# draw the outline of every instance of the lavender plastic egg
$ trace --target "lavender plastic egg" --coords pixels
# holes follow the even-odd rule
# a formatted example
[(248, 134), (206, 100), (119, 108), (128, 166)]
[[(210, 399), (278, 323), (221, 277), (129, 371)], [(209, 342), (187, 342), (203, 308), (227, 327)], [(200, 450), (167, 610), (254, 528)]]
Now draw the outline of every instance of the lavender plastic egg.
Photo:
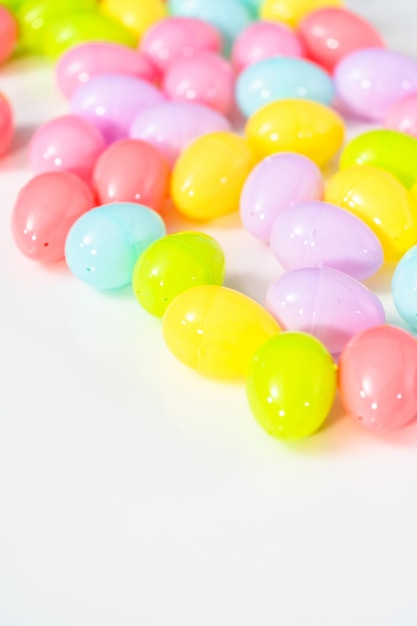
[(286, 272), (269, 286), (266, 297), (266, 307), (276, 320), (282, 329), (302, 331), (312, 334), (324, 344), (333, 355), (339, 355), (347, 343), (353, 336), (366, 329), (385, 322), (385, 311), (378, 297), (357, 280), (339, 271), (325, 267), (306, 267)]
[(71, 111), (93, 122), (101, 131), (107, 143), (111, 143), (119, 139), (127, 137), (132, 123), (140, 111), (164, 102), (166, 99), (160, 90), (143, 80), (135, 77), (118, 74), (104, 74), (92, 78), (86, 83), (77, 88), (71, 99)]
[(230, 123), (223, 115), (203, 105), (192, 103), (167, 102), (142, 111), (135, 119), (130, 130), (130, 137), (143, 140), (154, 145), (165, 157), (172, 168), (179, 155), (191, 141), (204, 134), (217, 131), (230, 131)]
[(272, 227), (278, 216), (288, 208), (302, 202), (320, 200), (323, 196), (324, 191), (321, 171), (315, 163), (301, 154), (288, 152), (271, 155), (265, 158), (254, 168), (248, 177), (243, 188), (240, 201), (240, 213), (244, 227), (254, 236), (265, 241), (269, 241)]
[(292, 207), (281, 214), (277, 219), (272, 229), (270, 243), (272, 251), (283, 268), (289, 270), (305, 266), (327, 266), (345, 273), (359, 280), (369, 277), (376, 273), (383, 263), (383, 250), (378, 238), (363, 221), (351, 213), (333, 204), (322, 202), (307, 202)]
[(352, 114), (362, 119), (381, 122), (386, 116), (389, 110), (396, 101), (409, 94), (417, 91), (417, 63), (412, 59), (398, 52), (382, 48), (369, 48), (356, 51), (343, 58), (337, 65), (334, 72), (334, 77), (337, 94), (343, 106)]

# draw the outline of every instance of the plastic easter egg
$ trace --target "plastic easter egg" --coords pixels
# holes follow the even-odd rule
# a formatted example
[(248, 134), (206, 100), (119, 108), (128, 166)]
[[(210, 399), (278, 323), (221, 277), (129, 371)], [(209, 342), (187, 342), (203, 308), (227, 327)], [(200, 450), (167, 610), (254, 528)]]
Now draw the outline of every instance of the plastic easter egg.
[(244, 376), (247, 372), (253, 354), (271, 337), (279, 332), (279, 326), (267, 311), (255, 301), (236, 291), (221, 286), (205, 285), (189, 289), (176, 297), (171, 303), (164, 314), (162, 328), (165, 341), (169, 349), (179, 361), (203, 375), (211, 377), (228, 378)]
[(243, 4), (238, 0), (228, 0), (226, 8), (224, 0), (196, 0), (169, 0), (168, 4), (169, 10), (172, 15), (198, 18), (208, 22), (220, 31), (224, 44), (223, 49), (227, 54), (231, 49), (234, 41), (237, 36), (250, 22), (252, 18), (251, 11)]
[(133, 288), (136, 298), (141, 306), (150, 313), (161, 318), (166, 309), (174, 298), (188, 289), (201, 285), (222, 285), (225, 273), (225, 257), (222, 249), (215, 239), (204, 233), (191, 232), (179, 232), (160, 239), (154, 243), (141, 255), (135, 266), (132, 279)]
[(410, 58), (398, 52), (382, 48), (370, 48), (352, 52), (341, 60), (334, 69), (334, 77), (337, 94), (341, 103), (348, 112), (364, 120), (379, 122), (383, 120), (394, 103), (401, 98), (409, 94), (417, 91), (417, 62)]
[(339, 363), (339, 390), (342, 403), (348, 413), (365, 428), (376, 433), (389, 432), (404, 426), (417, 416), (417, 341), (412, 335), (401, 329), (386, 324), (368, 330), (354, 337), (345, 348)]
[(322, 342), (333, 355), (340, 354), (351, 337), (365, 329), (385, 322), (385, 312), (380, 300), (360, 282), (348, 275), (328, 267), (305, 267), (286, 272), (271, 284), (266, 293), (266, 306), (283, 330), (294, 330), (310, 333)]
[(238, 73), (250, 65), (264, 59), (279, 55), (295, 57), (303, 57), (303, 47), (297, 35), (289, 28), (283, 24), (265, 21), (257, 21), (250, 24), (237, 38), (234, 44), (232, 52), (232, 60), (233, 66)]
[(395, 305), (398, 312), (401, 316), (412, 328), (417, 329), (417, 245), (411, 248), (401, 259), (396, 267), (392, 280), (392, 294)]
[(259, 16), (259, 14), (260, 8), (263, 1), (264, 0), (240, 0), (249, 11), (254, 20), (255, 19)]
[(383, 251), (379, 240), (370, 228), (360, 219), (351, 213), (332, 204), (323, 202), (305, 202), (291, 207), (279, 215), (273, 226), (270, 239), (272, 252), (283, 268), (287, 270), (310, 266), (326, 266), (343, 272), (359, 280), (370, 277), (378, 271), (383, 262)]
[(177, 60), (168, 68), (163, 80), (162, 87), (164, 91), (170, 99), (182, 102), (193, 102), (205, 105), (225, 115), (230, 114), (234, 101), (234, 75), (230, 64), (223, 58), (211, 52), (199, 52), (189, 58)]
[(96, 162), (93, 174), (93, 180), (94, 188), (101, 204), (113, 202), (136, 202), (147, 206), (157, 211), (161, 210), (169, 192), (169, 178), (170, 174), (168, 165), (163, 157), (155, 147), (143, 141), (132, 139), (126, 139), (114, 143), (105, 150)]
[(180, 212), (190, 218), (198, 220), (209, 220), (229, 213), (238, 209), (240, 195), (245, 181), (255, 162), (252, 154), (244, 138), (229, 132), (217, 132), (204, 135), (195, 140), (186, 148), (178, 159), (173, 170), (171, 182), (171, 196), (175, 205)]
[(342, 6), (343, 0), (265, 0), (261, 6), (260, 14), (261, 18), (268, 20), (274, 20), (285, 23), (291, 27), (296, 27), (301, 19), (313, 11), (326, 6)]
[(7, 98), (0, 92), (0, 158), (6, 154), (10, 146), (13, 137), (14, 127), (13, 113), (12, 108)]
[(98, 207), (87, 213), (75, 222), (68, 234), (65, 246), (65, 256), (69, 268), (76, 277), (96, 289), (110, 290), (122, 288), (131, 284), (133, 269), (138, 258), (151, 243), (164, 236), (166, 232), (164, 224), (159, 215), (147, 207), (139, 204), (129, 203), (114, 203)]
[(108, 42), (95, 42), (81, 43), (73, 47), (61, 56), (56, 65), (56, 77), (58, 86), (61, 92), (65, 97), (70, 98), (79, 86), (89, 81), (92, 77), (104, 74), (125, 74), (151, 82), (155, 82), (157, 78), (157, 72), (145, 55), (126, 46)]
[(403, 185), (390, 173), (375, 167), (366, 165), (347, 168), (338, 172), (330, 179), (325, 192), (325, 200), (353, 213), (367, 224), (378, 237), (382, 245), (386, 262), (398, 261), (405, 252), (412, 246), (417, 243), (417, 203), (407, 192)]
[(71, 100), (71, 108), (72, 112), (86, 118), (94, 123), (100, 130), (107, 143), (127, 137), (132, 123), (140, 111), (164, 102), (166, 98), (157, 88), (143, 80), (135, 77), (118, 74), (103, 74), (90, 79), (87, 83), (80, 85), (74, 93)]
[(340, 168), (344, 169), (356, 165), (371, 165), (387, 171), (394, 175), (405, 187), (410, 188), (417, 180), (417, 139), (396, 131), (386, 130), (372, 130), (356, 137), (349, 142), (342, 151), (340, 159)]
[(328, 350), (315, 338), (305, 333), (295, 332), (282, 332), (269, 340), (257, 351), (252, 360), (246, 387), (250, 407), (257, 422), (269, 434), (279, 439), (287, 440), (304, 438), (313, 434), (322, 426), (332, 407), (336, 393), (336, 367)]
[(404, 97), (394, 103), (389, 109), (386, 115), (383, 123), (386, 128), (404, 133), (413, 137), (417, 138), (417, 92)]
[(374, 27), (362, 17), (351, 11), (342, 7), (325, 7), (309, 13), (299, 24), (297, 32), (304, 46), (306, 56), (331, 72), (341, 59), (355, 50), (366, 48), (384, 47), (384, 43), (381, 37)]
[(29, 149), (29, 160), (32, 171), (38, 173), (49, 171), (58, 171), (63, 170), (72, 172), (88, 182), (90, 182), (92, 171), (98, 157), (105, 148), (105, 142), (99, 130), (87, 120), (75, 115), (65, 115), (51, 120), (40, 126), (30, 140)]
[(227, 119), (219, 113), (207, 107), (194, 103), (167, 102), (142, 111), (135, 119), (130, 130), (130, 136), (150, 143), (158, 149), (172, 167), (183, 150), (195, 139), (205, 134), (217, 131), (230, 131), (231, 127)]
[(155, 23), (145, 34), (140, 45), (141, 51), (150, 58), (154, 66), (159, 70), (161, 74), (165, 74), (168, 68), (177, 61), (186, 59), (201, 51), (220, 52), (222, 45), (222, 39), (217, 29), (206, 21), (190, 17), (178, 17), (172, 16)]
[(245, 130), (250, 147), (259, 158), (281, 152), (294, 152), (302, 154), (314, 161), (318, 166), (323, 166), (337, 153), (343, 142), (345, 131), (344, 123), (341, 117), (329, 107), (314, 101), (295, 99), (289, 99), (270, 103), (261, 108), (248, 119)]
[(11, 12), (5, 7), (0, 5), (0, 63), (3, 63), (12, 53), (16, 45), (18, 34), (16, 20)]
[(240, 199), (240, 213), (243, 225), (252, 235), (265, 241), (269, 241), (273, 225), (279, 215), (288, 208), (309, 200), (320, 200), (324, 193), (324, 184), (321, 172), (315, 163), (303, 155), (294, 153), (282, 153), (267, 157), (258, 163), (251, 172), (245, 181)]
[(334, 89), (332, 80), (328, 74), (317, 65), (306, 60), (290, 57), (276, 56), (261, 60), (248, 66), (239, 76), (236, 83), (236, 99), (241, 112), (248, 117), (267, 104), (278, 100), (299, 98), (305, 100), (319, 102), (324, 105), (330, 105), (334, 97)]
[(101, 0), (101, 8), (104, 12), (120, 22), (139, 40), (152, 25), (156, 23), (167, 15), (167, 8), (162, 0)]
[(86, 183), (70, 172), (47, 172), (36, 176), (25, 185), (19, 193), (12, 213), (12, 231), (15, 242), (18, 248), (24, 255), (33, 260), (43, 262), (52, 262), (64, 258), (65, 239), (70, 228), (75, 221), (94, 206), (94, 200), (93, 195)]

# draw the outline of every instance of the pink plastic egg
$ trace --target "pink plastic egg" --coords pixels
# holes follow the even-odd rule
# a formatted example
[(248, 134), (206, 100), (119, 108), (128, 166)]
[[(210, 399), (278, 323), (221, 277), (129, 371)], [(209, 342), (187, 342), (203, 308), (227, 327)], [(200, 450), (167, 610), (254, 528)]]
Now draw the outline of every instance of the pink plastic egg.
[(12, 53), (16, 44), (18, 35), (16, 21), (11, 12), (5, 7), (0, 5), (0, 63), (4, 62)]
[(342, 7), (326, 7), (309, 13), (298, 26), (298, 34), (305, 48), (306, 56), (331, 72), (338, 62), (348, 54), (358, 49), (367, 48), (384, 47), (384, 43), (381, 37), (374, 27), (362, 17)]
[(282, 329), (302, 331), (312, 334), (323, 343), (334, 356), (340, 354), (350, 339), (359, 332), (371, 327), (385, 322), (385, 314), (383, 306), (377, 297), (359, 281), (339, 271), (325, 267), (306, 267), (286, 272), (271, 284), (266, 294), (266, 307), (276, 320)]
[(158, 72), (145, 55), (126, 46), (108, 42), (89, 42), (73, 46), (59, 58), (56, 67), (56, 78), (59, 89), (65, 97), (70, 98), (78, 87), (96, 76), (104, 74), (122, 74), (131, 76), (155, 83), (158, 77)]
[(272, 229), (270, 243), (272, 251), (283, 268), (288, 270), (306, 266), (327, 266), (345, 273), (357, 279), (362, 280), (375, 274), (383, 263), (383, 252), (379, 240), (370, 228), (360, 219), (351, 213), (333, 204), (322, 202), (308, 202), (293, 206), (279, 215)]
[(365, 428), (375, 432), (388, 432), (404, 426), (417, 416), (417, 340), (409, 333), (399, 328), (387, 325), (383, 325), (365, 331), (351, 339), (341, 356), (339, 364), (339, 390), (342, 403), (348, 413)]
[(145, 110), (140, 113), (133, 123), (130, 132), (130, 136), (150, 143), (156, 147), (166, 159), (171, 168), (180, 154), (193, 140), (204, 134), (217, 131), (230, 131), (230, 123), (223, 115), (205, 106), (193, 103), (167, 102)]
[(394, 103), (392, 107), (389, 109), (384, 121), (384, 125), (386, 128), (399, 131), (417, 138), (417, 93), (414, 93), (403, 98)]
[(234, 100), (234, 74), (230, 65), (225, 59), (216, 54), (209, 52), (200, 52), (192, 57), (175, 62), (168, 68), (163, 81), (163, 89), (171, 100), (183, 102), (193, 102), (205, 105), (225, 115), (229, 114), (232, 108)]
[(6, 154), (10, 146), (13, 136), (13, 129), (14, 125), (13, 120), (13, 114), (11, 106), (7, 98), (0, 92), (0, 157)]
[(220, 52), (222, 45), (222, 40), (218, 31), (208, 22), (196, 18), (172, 16), (156, 22), (145, 34), (140, 45), (140, 49), (163, 75), (174, 62), (191, 57), (199, 52), (204, 51)]
[(352, 52), (341, 60), (334, 69), (334, 77), (337, 94), (342, 105), (350, 113), (362, 119), (378, 122), (383, 120), (394, 103), (403, 97), (417, 91), (417, 62), (411, 58), (395, 51), (382, 48), (369, 48)]
[(244, 30), (240, 34), (235, 41), (232, 51), (232, 63), (235, 70), (239, 73), (248, 66), (262, 59), (278, 55), (282, 56), (303, 57), (303, 47), (296, 33), (285, 25), (277, 22), (257, 21), (251, 24)]
[(58, 170), (70, 171), (87, 181), (90, 182), (92, 170), (98, 157), (105, 148), (105, 143), (99, 129), (87, 120), (75, 115), (66, 115), (51, 120), (40, 126), (31, 139), (29, 146), (29, 154), (30, 166), (35, 173)]
[(169, 179), (170, 175), (169, 166), (159, 151), (149, 143), (134, 139), (125, 139), (114, 143), (105, 150), (99, 158), (94, 169), (93, 177), (94, 188), (101, 204), (105, 204), (113, 202), (134, 202), (142, 204), (157, 211), (161, 210), (169, 192)]
[(48, 172), (37, 175), (22, 188), (17, 198), (12, 215), (12, 231), (15, 242), (19, 250), (26, 256), (33, 260), (43, 262), (52, 262), (64, 258), (65, 240), (70, 228), (77, 219), (94, 206), (94, 198), (92, 192), (85, 182), (75, 175), (69, 172)]
[(74, 93), (71, 99), (71, 111), (89, 120), (99, 128), (107, 144), (120, 139), (127, 137), (132, 123), (140, 111), (165, 101), (166, 97), (155, 87), (142, 79), (120, 74), (103, 74), (92, 78), (86, 83), (79, 86)]
[(274, 222), (281, 213), (290, 207), (302, 202), (319, 200), (323, 197), (324, 189), (323, 177), (319, 168), (314, 162), (302, 155), (290, 152), (275, 154), (265, 158), (251, 171), (244, 185), (240, 200), (240, 214), (244, 227), (254, 236), (265, 241), (269, 241)]

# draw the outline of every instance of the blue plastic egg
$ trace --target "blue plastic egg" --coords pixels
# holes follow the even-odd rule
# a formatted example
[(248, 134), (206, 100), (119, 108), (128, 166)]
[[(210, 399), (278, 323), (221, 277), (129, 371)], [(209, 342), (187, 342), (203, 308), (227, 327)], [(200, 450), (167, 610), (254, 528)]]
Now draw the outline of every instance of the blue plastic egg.
[(245, 68), (238, 77), (236, 85), (236, 98), (239, 108), (244, 115), (248, 117), (265, 105), (276, 100), (300, 98), (315, 101), (328, 106), (332, 103), (335, 94), (333, 82), (328, 73), (315, 64), (305, 60), (293, 57), (275, 56), (258, 61)]
[(417, 329), (417, 245), (415, 245), (402, 257), (397, 266), (392, 279), (392, 293), (395, 305), (400, 315), (412, 328)]
[(74, 223), (67, 236), (65, 248), (65, 256), (69, 269), (76, 277), (95, 288), (108, 290), (121, 288), (131, 284), (133, 270), (136, 262), (139, 257), (149, 245), (166, 234), (165, 226), (161, 217), (154, 211), (143, 205), (134, 203), (112, 203), (93, 209), (86, 213)]

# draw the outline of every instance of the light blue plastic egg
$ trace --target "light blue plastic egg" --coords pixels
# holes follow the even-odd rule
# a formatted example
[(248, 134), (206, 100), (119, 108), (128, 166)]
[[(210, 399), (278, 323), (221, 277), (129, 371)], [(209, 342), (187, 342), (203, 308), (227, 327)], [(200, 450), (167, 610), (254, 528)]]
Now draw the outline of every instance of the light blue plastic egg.
[(254, 19), (258, 18), (260, 10), (261, 5), (263, 4), (263, 0), (240, 0), (240, 3), (247, 8), (248, 8), (252, 15)]
[(395, 305), (400, 315), (412, 328), (417, 329), (417, 245), (411, 248), (401, 259), (398, 264), (394, 273), (392, 281), (392, 293)]
[(312, 100), (328, 106), (332, 103), (335, 93), (333, 81), (328, 73), (315, 64), (302, 59), (282, 56), (276, 56), (261, 60), (250, 65), (242, 71), (237, 80), (236, 87), (236, 99), (240, 110), (247, 118), (263, 106), (276, 100), (297, 98)]
[(155, 211), (141, 204), (123, 202), (104, 205), (87, 212), (74, 223), (69, 232), (66, 240), (65, 253), (67, 264), (70, 270), (76, 277), (95, 288), (108, 290), (121, 288), (131, 284), (132, 275), (135, 264), (139, 257), (149, 245), (166, 234), (165, 226), (162, 219)]

